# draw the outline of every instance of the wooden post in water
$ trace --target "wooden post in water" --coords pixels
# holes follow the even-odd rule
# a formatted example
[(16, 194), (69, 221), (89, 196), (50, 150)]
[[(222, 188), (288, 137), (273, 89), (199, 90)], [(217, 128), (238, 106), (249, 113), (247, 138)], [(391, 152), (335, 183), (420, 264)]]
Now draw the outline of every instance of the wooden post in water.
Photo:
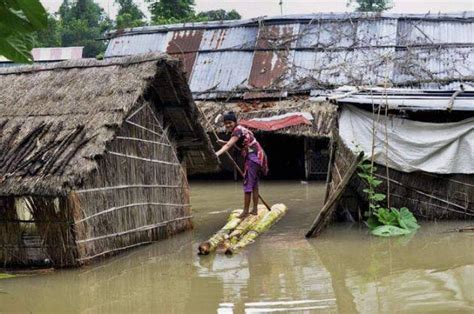
[(304, 152), (304, 159), (305, 177), (306, 182), (309, 178), (310, 164), (309, 166), (310, 158), (310, 154), (308, 150), (309, 148), (308, 142), (308, 138), (306, 137), (304, 137), (304, 148), (303, 146)]
[(353, 162), (332, 195), (330, 195), (320, 212), (319, 212), (310, 229), (305, 235), (307, 238), (319, 235), (329, 222), (331, 217), (333, 213), (337, 207), (337, 203), (342, 195), (346, 187), (353, 175), (356, 171), (359, 163), (362, 161), (364, 154), (362, 151)]

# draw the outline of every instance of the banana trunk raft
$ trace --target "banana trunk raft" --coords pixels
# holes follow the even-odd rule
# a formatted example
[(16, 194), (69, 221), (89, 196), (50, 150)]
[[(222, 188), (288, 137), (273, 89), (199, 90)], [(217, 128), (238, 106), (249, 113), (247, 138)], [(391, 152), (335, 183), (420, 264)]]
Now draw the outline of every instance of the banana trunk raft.
[(242, 211), (241, 209), (234, 210), (230, 215), (226, 224), (216, 233), (209, 239), (198, 246), (198, 255), (207, 255), (217, 250), (225, 252), (225, 254), (233, 254), (250, 244), (253, 243), (258, 236), (266, 231), (282, 217), (285, 215), (288, 209), (284, 204), (276, 204), (271, 207), (271, 211), (268, 211), (266, 207), (262, 205), (259, 205), (258, 210), (258, 215), (249, 215), (243, 219), (238, 217)]

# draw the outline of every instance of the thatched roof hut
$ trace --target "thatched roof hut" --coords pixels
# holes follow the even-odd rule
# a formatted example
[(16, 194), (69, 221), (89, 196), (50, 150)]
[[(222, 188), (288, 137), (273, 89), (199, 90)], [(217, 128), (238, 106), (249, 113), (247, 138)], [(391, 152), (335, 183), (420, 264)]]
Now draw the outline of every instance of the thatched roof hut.
[(158, 239), (190, 227), (190, 212), (186, 172), (210, 171), (216, 167), (217, 161), (205, 131), (198, 122), (199, 115), (190, 93), (180, 62), (162, 54), (149, 54), (103, 61), (84, 59), (43, 66), (32, 66), (0, 70), (0, 246), (0, 262), (14, 264), (26, 264), (45, 259), (49, 260), (56, 266), (76, 265), (93, 258)]

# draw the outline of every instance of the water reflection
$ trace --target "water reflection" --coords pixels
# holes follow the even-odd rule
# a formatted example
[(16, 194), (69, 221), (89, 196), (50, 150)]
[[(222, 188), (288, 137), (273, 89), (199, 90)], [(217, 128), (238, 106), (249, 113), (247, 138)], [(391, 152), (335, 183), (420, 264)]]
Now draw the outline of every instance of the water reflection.
[(425, 224), (415, 236), (389, 239), (381, 239), (368, 236), (363, 232), (354, 232), (353, 228), (345, 230), (340, 226), (331, 228), (319, 241), (310, 241), (314, 251), (319, 255), (323, 267), (331, 274), (339, 312), (379, 313), (383, 312), (388, 313), (397, 312), (416, 313), (436, 311), (441, 313), (454, 312), (472, 312), (474, 308), (474, 269), (473, 236), (442, 232), (448, 230), (453, 223)]
[(415, 236), (392, 239), (380, 239), (368, 235), (365, 228), (354, 225), (333, 225), (318, 239), (305, 240), (304, 235), (314, 216), (314, 210), (321, 205), (324, 192), (322, 184), (268, 183), (262, 187), (262, 193), (272, 203), (284, 201), (291, 209), (281, 222), (247, 249), (235, 256), (215, 255), (200, 257), (196, 255), (198, 244), (220, 228), (231, 209), (241, 205), (240, 185), (222, 184), (192, 183), (192, 198), (196, 229), (168, 240), (134, 250), (129, 253), (83, 269), (59, 271), (45, 275), (0, 280), (0, 312), (130, 313), (217, 313), (298, 312), (319, 313), (440, 312), (472, 312), (474, 308), (474, 234), (444, 233), (457, 223), (425, 224)]

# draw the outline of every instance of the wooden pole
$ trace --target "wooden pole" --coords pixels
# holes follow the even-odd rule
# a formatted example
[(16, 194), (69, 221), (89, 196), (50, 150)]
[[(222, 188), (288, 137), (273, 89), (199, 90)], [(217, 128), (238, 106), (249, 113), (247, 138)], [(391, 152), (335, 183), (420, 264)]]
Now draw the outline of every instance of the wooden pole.
[(335, 139), (332, 137), (330, 141), (330, 157), (328, 165), (328, 170), (326, 180), (326, 189), (324, 203), (326, 203), (328, 199), (331, 188), (330, 184), (332, 179), (332, 168), (334, 161), (335, 155), (336, 145)]
[(354, 161), (344, 176), (342, 181), (340, 183), (336, 188), (333, 194), (329, 197), (327, 201), (321, 210), (318, 214), (312, 225), (310, 229), (306, 234), (306, 238), (314, 236), (318, 236), (322, 230), (327, 224), (332, 214), (336, 208), (336, 204), (342, 195), (346, 187), (353, 175), (356, 171), (358, 165), (363, 158), (363, 152), (361, 152)]
[[(220, 139), (218, 135), (213, 126), (202, 111), (198, 106), (199, 111), (206, 121), (210, 128), (217, 141), (221, 140)], [(245, 178), (242, 170), (232, 157), (228, 151), (226, 151), (225, 154), (243, 178)], [(258, 197), (268, 210), (271, 211), (271, 208), (262, 197), (259, 193)]]
[(238, 181), (238, 176), (237, 169), (234, 167), (233, 167), (234, 181)]
[(310, 159), (308, 139), (305, 136), (304, 139), (304, 143), (303, 147), (304, 155), (304, 159), (305, 177), (306, 182), (309, 178), (309, 159)]

